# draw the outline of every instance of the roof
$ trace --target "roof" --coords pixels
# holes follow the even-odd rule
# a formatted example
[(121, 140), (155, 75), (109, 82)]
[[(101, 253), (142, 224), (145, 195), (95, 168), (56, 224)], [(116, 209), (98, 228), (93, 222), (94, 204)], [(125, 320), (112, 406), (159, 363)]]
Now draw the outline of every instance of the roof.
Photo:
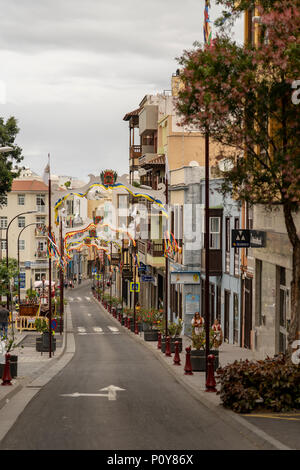
[(135, 110), (126, 114), (125, 115), (123, 119), (125, 121), (129, 121), (131, 117), (138, 117), (139, 113), (141, 110), (141, 108), (139, 108)]
[(147, 162), (148, 164), (157, 165), (164, 165), (165, 163), (165, 156), (163, 155), (159, 155), (155, 157)]
[(25, 180), (13, 180), (12, 187), (11, 191), (48, 191), (48, 187), (44, 182), (37, 180), (27, 180), (23, 179)]

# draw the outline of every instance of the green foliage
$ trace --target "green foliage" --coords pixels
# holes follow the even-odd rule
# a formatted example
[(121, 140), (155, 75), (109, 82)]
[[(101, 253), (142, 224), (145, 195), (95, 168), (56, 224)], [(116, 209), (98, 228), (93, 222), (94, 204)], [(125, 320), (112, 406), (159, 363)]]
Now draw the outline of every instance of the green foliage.
[(4, 118), (0, 118), (0, 146), (8, 146), (14, 148), (11, 152), (4, 153), (0, 153), (0, 207), (5, 201), (5, 196), (11, 189), (13, 179), (18, 176), (19, 172), (14, 169), (15, 164), (21, 162), (23, 158), (21, 154), (23, 150), (14, 143), (16, 137), (19, 132), (17, 121), (14, 117), (11, 117), (5, 121)]
[(40, 317), (36, 318), (34, 325), (36, 329), (36, 331), (41, 332), (41, 333), (45, 332), (49, 330), (48, 324), (45, 318), (43, 317)]
[[(204, 327), (200, 334), (196, 334), (193, 326), (192, 337), (192, 344), (194, 349), (198, 350), (203, 349), (203, 351), (206, 347), (206, 332)], [(216, 333), (212, 330), (210, 328), (209, 335), (209, 348), (212, 349), (216, 349), (215, 345), (216, 341)]]
[(174, 338), (175, 337), (180, 336), (183, 327), (183, 323), (182, 319), (179, 318), (177, 322), (168, 322), (168, 331), (170, 336)]
[(162, 321), (162, 319), (163, 314), (162, 310), (154, 309), (145, 309), (141, 311), (141, 315), (143, 322), (147, 323), (152, 329), (154, 325), (156, 327), (159, 329)]
[(8, 261), (8, 267), (7, 269), (6, 263), (6, 259), (4, 259), (0, 260), (0, 295), (5, 295), (10, 292), (9, 291), (8, 287), (12, 279), (16, 278), (17, 277), (19, 272), (17, 266), (17, 260), (13, 258), (9, 258)]
[(217, 380), (221, 385), (221, 389), (219, 393), (224, 406), (240, 413), (247, 413), (259, 407), (263, 407), (276, 412), (285, 412), (300, 408), (300, 367), (293, 364), (283, 355), (265, 359), (265, 360), (252, 362), (248, 361), (235, 361), (234, 363), (217, 370)]
[(38, 297), (38, 294), (36, 290), (31, 289), (27, 289), (26, 292), (26, 294), (30, 300), (35, 299)]

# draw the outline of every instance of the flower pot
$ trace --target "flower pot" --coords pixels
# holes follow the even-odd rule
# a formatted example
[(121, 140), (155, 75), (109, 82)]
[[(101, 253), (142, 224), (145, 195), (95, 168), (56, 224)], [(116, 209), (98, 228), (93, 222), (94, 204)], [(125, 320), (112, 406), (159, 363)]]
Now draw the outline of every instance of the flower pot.
[[(43, 338), (42, 336), (38, 338), (36, 338), (36, 351), (39, 352), (49, 352), (50, 348), (49, 336), (48, 339), (48, 343), (47, 340), (43, 344)], [(54, 337), (52, 337), (51, 346), (51, 350), (52, 352), (56, 351), (56, 338)]]
[[(179, 343), (179, 353), (183, 352), (182, 351), (182, 337), (177, 337), (173, 338), (174, 337), (170, 338), (170, 345), (171, 353), (175, 353), (175, 342), (178, 341)], [(165, 335), (161, 340), (161, 352), (165, 353), (166, 342), (165, 341)]]
[(147, 341), (158, 341), (158, 330), (149, 330), (144, 332), (144, 340)]
[[(206, 370), (206, 354), (205, 350), (191, 350), (191, 356), (190, 354), (191, 361), (192, 371), (198, 371), (205, 372)], [(219, 350), (212, 350), (209, 352), (215, 356), (214, 370), (216, 371), (216, 370), (219, 366)]]
[(145, 322), (144, 323), (143, 321), (142, 326), (144, 332), (146, 331), (150, 331), (151, 329), (151, 327), (149, 323)]
[[(18, 356), (14, 355), (10, 355), (10, 370), (11, 378), (15, 378), (17, 377), (18, 361)], [(0, 363), (0, 379), (3, 377), (4, 369), (5, 364)]]

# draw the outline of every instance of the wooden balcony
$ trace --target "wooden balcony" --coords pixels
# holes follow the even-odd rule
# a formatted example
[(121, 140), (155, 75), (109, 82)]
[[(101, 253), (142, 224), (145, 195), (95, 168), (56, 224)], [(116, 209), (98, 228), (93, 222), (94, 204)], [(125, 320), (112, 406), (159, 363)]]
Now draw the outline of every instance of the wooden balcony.
[[(210, 249), (209, 252), (209, 272), (210, 276), (221, 276), (222, 274), (222, 250)], [(201, 253), (201, 270), (204, 275), (205, 272), (205, 264), (206, 250), (202, 248)]]
[(152, 257), (160, 257), (164, 256), (164, 246), (163, 242), (156, 242), (150, 241), (149, 244), (148, 251)]
[(130, 157), (131, 159), (135, 159), (141, 157), (142, 153), (142, 146), (140, 145), (132, 145), (130, 148)]

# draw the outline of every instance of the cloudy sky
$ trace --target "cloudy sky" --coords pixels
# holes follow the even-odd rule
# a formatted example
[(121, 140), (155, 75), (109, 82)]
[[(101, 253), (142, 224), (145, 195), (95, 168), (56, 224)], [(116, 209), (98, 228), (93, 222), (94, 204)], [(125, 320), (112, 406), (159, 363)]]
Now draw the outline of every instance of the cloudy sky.
[[(192, 48), (193, 42), (203, 40), (203, 16), (204, 0), (0, 0), (1, 13), (0, 26), (0, 115), (6, 118), (13, 114), (18, 120), (21, 131), (18, 137), (18, 144), (23, 148), (24, 162), (37, 172), (42, 173), (47, 160), (47, 154), (51, 153), (52, 173), (70, 175), (85, 179), (89, 173), (98, 174), (104, 168), (114, 168), (121, 174), (128, 171), (128, 123), (123, 121), (124, 115), (137, 107), (145, 94), (161, 92), (170, 89), (171, 74), (179, 67), (175, 57), (180, 56), (183, 50)], [(235, 27), (235, 36), (238, 41), (242, 39), (242, 22)], [(221, 10), (212, 4), (211, 19), (217, 18)]]

